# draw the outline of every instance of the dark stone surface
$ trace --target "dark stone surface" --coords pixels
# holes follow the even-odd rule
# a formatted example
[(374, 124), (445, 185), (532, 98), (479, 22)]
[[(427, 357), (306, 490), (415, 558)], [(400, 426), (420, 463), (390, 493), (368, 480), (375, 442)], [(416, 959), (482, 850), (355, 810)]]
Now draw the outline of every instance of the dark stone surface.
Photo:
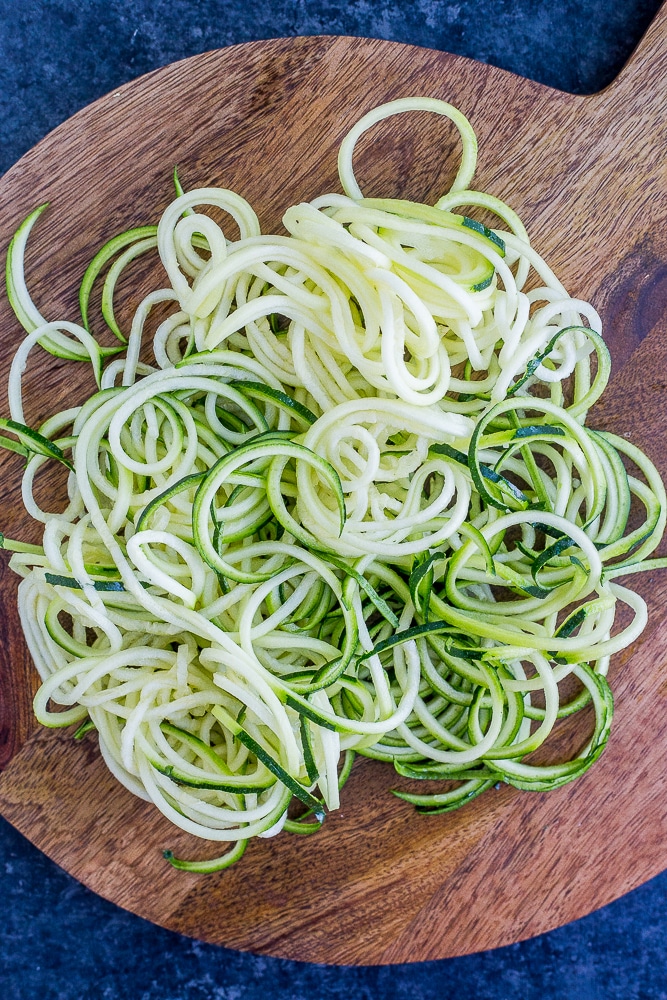
[(4, 171), (47, 132), (84, 105), (128, 80), (174, 60), (207, 50), (254, 39), (302, 34), (344, 34), (386, 38), (441, 49), (489, 62), (551, 86), (577, 93), (595, 92), (611, 81), (623, 65), (659, 5), (659, 0), (415, 0), (179, 0), (0, 0), (0, 172)]
[[(195, 942), (155, 927), (96, 897), (47, 860), (5, 822), (0, 821), (0, 997), (12, 1000), (230, 1000), (331, 998), (448, 1000), (667, 1000), (667, 872), (598, 913), (532, 941), (467, 958), (388, 968), (350, 969), (306, 965), (250, 956)], [(352, 0), (346, 3), (273, 0), (180, 0), (41, 0), (0, 0), (0, 171), (4, 171), (47, 132), (85, 104), (130, 79), (173, 60), (216, 47), (258, 38), (300, 34), (348, 34), (381, 37), (444, 49), (489, 62), (556, 87), (578, 93), (594, 92), (615, 78), (659, 5), (658, 0)]]
[(0, 926), (0, 980), (6, 1000), (199, 1000), (397, 1000), (639, 1000), (667, 1000), (667, 962), (664, 949), (667, 932), (667, 872), (600, 911), (563, 928), (521, 944), (458, 959), (378, 968), (345, 968), (304, 964), (254, 956), (204, 944), (158, 928), (98, 898), (53, 864), (0, 819), (0, 891), (4, 906)]

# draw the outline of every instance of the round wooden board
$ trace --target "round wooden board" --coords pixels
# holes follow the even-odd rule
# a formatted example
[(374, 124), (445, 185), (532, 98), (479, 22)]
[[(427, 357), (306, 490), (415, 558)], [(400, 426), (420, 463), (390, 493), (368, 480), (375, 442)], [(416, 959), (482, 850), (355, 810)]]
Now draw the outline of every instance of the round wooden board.
[[(631, 436), (667, 474), (667, 328), (667, 207), (662, 112), (667, 100), (666, 20), (664, 7), (630, 64), (612, 88), (589, 99), (566, 95), (459, 57), (382, 41), (346, 38), (297, 38), (254, 43), (198, 56), (136, 80), (85, 109), (41, 142), (0, 180), (0, 241), (3, 248), (27, 211), (46, 200), (52, 205), (36, 228), (28, 256), (29, 286), (45, 316), (76, 318), (75, 290), (84, 266), (104, 239), (131, 225), (154, 222), (172, 196), (171, 171), (177, 163), (184, 187), (219, 185), (233, 188), (252, 202), (266, 231), (278, 226), (285, 207), (336, 187), (336, 151), (342, 136), (360, 115), (381, 101), (412, 94), (445, 97), (468, 114), (481, 140), (477, 186), (509, 200), (529, 225), (535, 244), (574, 293), (593, 300), (601, 311), (614, 360), (613, 381), (593, 423)], [(163, 847), (185, 856), (206, 856), (206, 845), (172, 829), (155, 811), (116, 785), (100, 760), (94, 739), (75, 745), (70, 732), (38, 731), (29, 706), (36, 679), (17, 623), (14, 579), (4, 560), (0, 572), (2, 612), (0, 812), (49, 856), (100, 895), (169, 929), (238, 949), (314, 962), (375, 964), (435, 959), (503, 945), (551, 929), (599, 907), (657, 873), (667, 862), (667, 771), (664, 766), (667, 644), (667, 573), (635, 581), (650, 604), (651, 622), (640, 643), (616, 658), (610, 674), (618, 709), (610, 745), (597, 766), (580, 780), (546, 796), (499, 788), (452, 815), (424, 818), (388, 793), (397, 781), (391, 768), (366, 760), (355, 766), (341, 806), (315, 838), (282, 837), (252, 843), (241, 864), (214, 877), (176, 873), (161, 858)], [(434, 201), (453, 173), (457, 153), (447, 124), (402, 116), (362, 143), (358, 171), (369, 191)], [(32, 377), (34, 421), (91, 390), (88, 371), (45, 357)], [(2, 528), (9, 536), (30, 537), (20, 503), (20, 461), (2, 454)], [(5, 300), (0, 306), (4, 386), (9, 357), (22, 335)], [(142, 289), (129, 281), (120, 295), (128, 311)], [(585, 741), (578, 723), (562, 736), (561, 747)]]

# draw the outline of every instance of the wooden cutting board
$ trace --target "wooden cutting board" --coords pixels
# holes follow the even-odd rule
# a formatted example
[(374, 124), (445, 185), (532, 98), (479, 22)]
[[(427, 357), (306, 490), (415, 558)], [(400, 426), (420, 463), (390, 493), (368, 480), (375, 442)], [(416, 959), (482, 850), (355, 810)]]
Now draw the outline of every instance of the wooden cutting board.
[[(4, 250), (19, 220), (44, 200), (52, 204), (35, 231), (28, 257), (29, 288), (46, 316), (76, 318), (75, 290), (86, 262), (103, 241), (127, 226), (155, 222), (172, 195), (170, 172), (177, 163), (184, 186), (228, 185), (253, 202), (266, 231), (276, 227), (286, 206), (336, 188), (336, 152), (343, 134), (371, 106), (402, 95), (427, 95), (451, 100), (469, 116), (481, 142), (476, 186), (507, 199), (527, 222), (537, 247), (573, 293), (592, 300), (601, 312), (614, 361), (614, 378), (592, 424), (632, 436), (667, 476), (667, 203), (665, 108), (667, 100), (667, 9), (664, 5), (636, 53), (615, 84), (591, 98), (567, 95), (463, 58), (385, 41), (327, 37), (257, 42), (197, 56), (150, 74), (101, 99), (55, 130), (0, 180), (0, 242)], [(650, 604), (650, 627), (637, 645), (616, 657), (610, 673), (618, 709), (608, 749), (594, 769), (577, 782), (547, 795), (499, 788), (452, 815), (422, 818), (387, 792), (397, 783), (391, 767), (365, 760), (355, 767), (338, 812), (315, 838), (284, 837), (252, 843), (239, 866), (213, 877), (174, 872), (161, 858), (163, 847), (185, 856), (209, 856), (216, 851), (169, 827), (155, 811), (115, 785), (101, 762), (94, 737), (75, 745), (70, 733), (38, 730), (29, 707), (35, 680), (15, 614), (15, 580), (3, 557), (0, 578), (2, 624), (0, 813), (61, 866), (103, 897), (172, 930), (233, 948), (313, 962), (374, 964), (436, 959), (503, 945), (552, 929), (607, 903), (656, 874), (667, 864), (667, 572), (634, 579)], [(451, 128), (439, 120), (402, 116), (361, 142), (358, 173), (368, 193), (434, 201), (452, 177), (457, 157)], [(34, 420), (91, 389), (85, 369), (48, 360), (34, 379)], [(2, 454), (0, 526), (9, 536), (31, 538), (19, 502), (20, 461)], [(1, 382), (21, 333), (5, 300), (0, 305), (3, 353)], [(129, 280), (119, 296), (129, 304), (141, 290)], [(569, 735), (583, 743), (584, 729)]]

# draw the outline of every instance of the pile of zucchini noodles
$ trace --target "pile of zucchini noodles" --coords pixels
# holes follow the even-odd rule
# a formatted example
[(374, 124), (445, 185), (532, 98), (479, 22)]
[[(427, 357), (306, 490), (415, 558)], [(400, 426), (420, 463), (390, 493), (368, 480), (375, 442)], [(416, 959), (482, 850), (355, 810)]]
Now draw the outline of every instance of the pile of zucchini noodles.
[[(10, 419), (2, 421), (1, 444), (26, 458), (22, 495), (27, 512), (44, 527), (41, 545), (3, 539), (20, 582), (19, 609), (27, 643), (43, 682), (34, 701), (37, 719), (47, 727), (78, 725), (77, 739), (96, 729), (103, 758), (119, 781), (187, 832), (228, 847), (211, 861), (168, 860), (191, 871), (216, 871), (239, 859), (251, 837), (314, 832), (334, 809), (356, 753), (392, 763), (401, 776), (442, 782), (427, 794), (395, 793), (428, 814), (454, 809), (501, 781), (532, 791), (556, 788), (588, 770), (607, 742), (614, 704), (605, 677), (611, 655), (636, 640), (647, 622), (645, 602), (615, 579), (665, 562), (647, 558), (662, 538), (666, 506), (663, 486), (649, 459), (625, 439), (585, 426), (588, 411), (605, 387), (611, 365), (595, 309), (571, 297), (534, 249), (517, 214), (497, 198), (471, 189), (477, 140), (462, 113), (439, 100), (410, 97), (377, 108), (358, 122), (339, 148), (340, 193), (288, 208), (283, 220), (287, 236), (263, 235), (252, 207), (236, 193), (212, 187), (178, 194), (158, 223), (115, 236), (93, 259), (80, 286), (81, 323), (45, 321), (26, 289), (23, 251), (43, 205), (27, 218), (12, 240), (7, 263), (8, 297), (27, 334), (15, 354), (9, 381)], [(362, 196), (351, 165), (355, 145), (362, 132), (392, 114), (430, 110), (451, 119), (461, 135), (462, 162), (451, 189), (434, 206)], [(23, 410), (22, 375), (36, 345), (64, 359), (91, 361), (99, 389), (87, 401), (28, 428)], [(128, 266), (157, 247), (169, 281), (138, 304), (127, 336), (114, 315), (114, 288)], [(554, 763), (528, 756), (545, 743), (558, 720), (592, 704), (592, 732), (574, 758)], [(64, 511), (42, 511), (32, 491), (39, 470), (53, 461), (67, 467), (69, 501)], [(103, 348), (90, 331), (88, 302), (99, 278), (103, 320), (120, 343)], [(139, 358), (148, 319), (162, 306), (149, 364)], [(240, 235), (230, 237), (204, 208), (230, 215)], [(468, 206), (496, 215), (495, 230), (461, 213)], [(629, 606), (625, 627), (614, 626), (618, 603)]]

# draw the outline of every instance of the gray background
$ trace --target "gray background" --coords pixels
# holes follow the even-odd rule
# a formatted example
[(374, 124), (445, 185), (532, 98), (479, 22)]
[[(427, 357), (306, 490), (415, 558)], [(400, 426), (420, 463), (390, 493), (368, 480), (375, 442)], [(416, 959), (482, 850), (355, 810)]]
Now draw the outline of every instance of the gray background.
[[(466, 958), (390, 968), (333, 968), (260, 958), (194, 942), (155, 927), (94, 896), (39, 853), (4, 821), (0, 821), (0, 997), (15, 1000), (254, 1000), (304, 1000), (312, 998), (456, 1000), (667, 1000), (667, 872), (598, 913), (532, 941)], [(263, 0), (130, 0), (92, 0), (78, 3), (73, 0), (0, 0), (0, 173), (4, 171), (47, 132), (84, 105), (127, 80), (181, 57), (246, 40), (297, 34), (348, 34), (387, 38), (447, 50), (497, 65), (549, 85), (580, 94), (598, 91), (617, 75), (659, 5), (658, 0), (354, 0), (348, 2)]]

